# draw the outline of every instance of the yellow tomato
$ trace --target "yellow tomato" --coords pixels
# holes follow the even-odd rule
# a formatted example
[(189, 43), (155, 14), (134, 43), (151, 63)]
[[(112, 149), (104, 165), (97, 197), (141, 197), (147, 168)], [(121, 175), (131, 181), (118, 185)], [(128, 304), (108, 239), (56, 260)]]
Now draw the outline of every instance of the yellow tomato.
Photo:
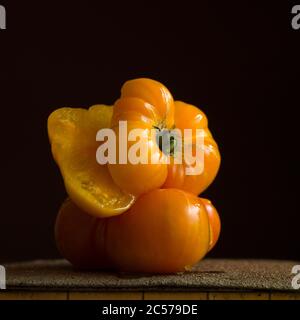
[(89, 110), (78, 108), (62, 108), (55, 111), (48, 117), (48, 132), (53, 156), (59, 167), (64, 180), (66, 189), (70, 197), (78, 207), (90, 214), (100, 217), (105, 217), (119, 214), (125, 211), (133, 204), (135, 197), (121, 190), (113, 181), (108, 170), (107, 165), (98, 165), (96, 158), (96, 151), (100, 144), (96, 140), (96, 135), (99, 129), (110, 127), (113, 107), (101, 105), (92, 106)]

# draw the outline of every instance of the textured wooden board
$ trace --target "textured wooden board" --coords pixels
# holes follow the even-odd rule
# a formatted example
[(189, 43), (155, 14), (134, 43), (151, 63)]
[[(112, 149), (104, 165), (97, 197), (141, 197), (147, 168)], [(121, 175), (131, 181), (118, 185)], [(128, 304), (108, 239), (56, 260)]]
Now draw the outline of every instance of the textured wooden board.
[(252, 292), (248, 293), (238, 292), (210, 292), (208, 295), (208, 299), (211, 300), (269, 300), (270, 294), (266, 292)]
[(270, 299), (273, 300), (300, 300), (300, 289), (299, 292), (295, 291), (295, 293), (281, 293), (283, 292), (277, 293), (271, 293), (270, 295)]
[(68, 292), (44, 292), (24, 291), (10, 291), (2, 290), (0, 293), (0, 300), (67, 300), (68, 296)]
[(144, 300), (207, 300), (208, 293), (204, 292), (145, 292), (144, 295)]
[(70, 292), (69, 295), (69, 300), (143, 300), (143, 292)]
[(300, 300), (300, 292), (296, 291), (294, 293), (290, 292), (176, 292), (172, 291), (134, 292), (130, 291), (126, 292), (97, 292), (93, 291), (89, 292), (85, 291), (86, 292), (47, 292), (25, 291), (8, 291), (2, 290), (0, 293), (0, 300), (271, 300)]

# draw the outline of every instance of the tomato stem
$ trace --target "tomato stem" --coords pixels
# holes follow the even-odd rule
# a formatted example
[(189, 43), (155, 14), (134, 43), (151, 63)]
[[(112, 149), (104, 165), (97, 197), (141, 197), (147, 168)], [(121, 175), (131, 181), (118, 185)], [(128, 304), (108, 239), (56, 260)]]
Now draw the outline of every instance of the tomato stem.
[(176, 138), (172, 135), (170, 130), (166, 129), (162, 130), (159, 128), (154, 126), (155, 130), (156, 128), (158, 132), (157, 133), (156, 139), (160, 150), (167, 155), (169, 155), (173, 156), (174, 154), (177, 143), (177, 142)]

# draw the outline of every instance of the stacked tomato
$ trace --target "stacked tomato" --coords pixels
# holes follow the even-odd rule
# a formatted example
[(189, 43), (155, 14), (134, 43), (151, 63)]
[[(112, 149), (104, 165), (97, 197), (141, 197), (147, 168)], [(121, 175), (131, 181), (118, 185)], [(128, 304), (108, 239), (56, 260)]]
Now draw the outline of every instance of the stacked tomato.
[[(123, 85), (120, 97), (113, 106), (95, 105), (88, 109), (72, 108), (62, 108), (53, 112), (48, 119), (48, 131), (54, 158), (60, 169), (69, 198), (63, 204), (56, 219), (55, 233), (57, 245), (62, 255), (76, 267), (85, 268), (116, 270), (126, 272), (166, 273), (183, 271), (191, 267), (202, 258), (217, 242), (220, 231), (220, 221), (217, 211), (209, 200), (198, 197), (213, 181), (219, 169), (220, 157), (218, 147), (208, 128), (208, 122), (204, 113), (196, 107), (180, 101), (174, 101), (168, 89), (159, 82), (149, 79), (137, 79), (128, 81)], [(197, 136), (199, 129), (202, 135), (202, 154), (204, 166), (200, 174), (185, 174), (194, 170), (194, 165), (182, 157), (181, 163), (175, 160), (176, 135), (171, 141), (171, 148), (166, 152), (157, 138), (171, 133), (175, 129), (182, 130), (190, 128), (191, 132), (188, 143), (194, 146), (198, 143)], [(150, 161), (142, 162), (120, 161), (120, 151), (128, 155), (135, 142), (128, 138), (124, 144), (124, 133), (120, 132), (120, 123), (126, 123), (128, 133), (138, 129), (146, 134), (147, 139), (143, 140), (146, 159), (168, 159), (168, 161)], [(99, 129), (110, 128), (115, 134), (116, 162), (100, 164), (96, 157), (99, 146), (106, 142), (96, 139)], [(157, 135), (149, 133), (154, 129)]]

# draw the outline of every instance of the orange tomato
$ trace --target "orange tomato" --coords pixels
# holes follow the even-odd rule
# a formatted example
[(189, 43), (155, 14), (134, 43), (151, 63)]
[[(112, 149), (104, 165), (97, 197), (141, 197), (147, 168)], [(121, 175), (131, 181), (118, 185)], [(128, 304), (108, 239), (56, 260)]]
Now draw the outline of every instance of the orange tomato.
[[(208, 251), (210, 239), (210, 234), (208, 216), (205, 207), (199, 198), (193, 195), (177, 189), (157, 189), (140, 197), (130, 210), (121, 215), (108, 219), (107, 231), (106, 248), (113, 264), (118, 270), (134, 272), (169, 273), (182, 271), (198, 262)], [(101, 236), (101, 232), (97, 232), (97, 236)], [(100, 244), (102, 238), (96, 243)]]
[(188, 269), (204, 257), (217, 241), (220, 230), (220, 221), (216, 210), (209, 200), (199, 198), (189, 193), (176, 189), (158, 189), (139, 197), (131, 209), (121, 215), (108, 218), (96, 218), (79, 209), (71, 200), (67, 200), (61, 207), (56, 223), (55, 232), (57, 245), (61, 254), (74, 265), (81, 268), (100, 269), (112, 269), (125, 272), (160, 273), (170, 273), (183, 271)]
[[(216, 176), (220, 163), (220, 156), (217, 145), (208, 128), (207, 118), (202, 111), (191, 105), (178, 101), (174, 101), (168, 89), (158, 82), (150, 79), (135, 79), (125, 83), (121, 92), (121, 98), (115, 103), (113, 113), (111, 125), (117, 136), (117, 163), (108, 165), (110, 173), (115, 183), (124, 191), (134, 195), (139, 195), (161, 187), (166, 188), (179, 188), (197, 195), (207, 188)], [(196, 145), (196, 129), (203, 129), (204, 133), (204, 169), (202, 173), (197, 175), (186, 175), (186, 168), (193, 169), (184, 159), (183, 164), (176, 164), (170, 147), (170, 153), (163, 152), (157, 135), (169, 134), (171, 129), (180, 129), (183, 133), (183, 129), (192, 129), (192, 138), (188, 143)], [(149, 164), (140, 163), (132, 164), (127, 157), (127, 164), (122, 163), (118, 157), (124, 153), (129, 154), (131, 148), (137, 141), (130, 141), (124, 146), (123, 131), (120, 136), (119, 121), (127, 121), (127, 132), (133, 129), (140, 129), (146, 138), (143, 143), (147, 145), (147, 151), (144, 157)], [(149, 163), (150, 159), (161, 160), (156, 163)], [(152, 135), (151, 129), (156, 129), (157, 134)], [(176, 137), (174, 137), (173, 146), (177, 143)]]

